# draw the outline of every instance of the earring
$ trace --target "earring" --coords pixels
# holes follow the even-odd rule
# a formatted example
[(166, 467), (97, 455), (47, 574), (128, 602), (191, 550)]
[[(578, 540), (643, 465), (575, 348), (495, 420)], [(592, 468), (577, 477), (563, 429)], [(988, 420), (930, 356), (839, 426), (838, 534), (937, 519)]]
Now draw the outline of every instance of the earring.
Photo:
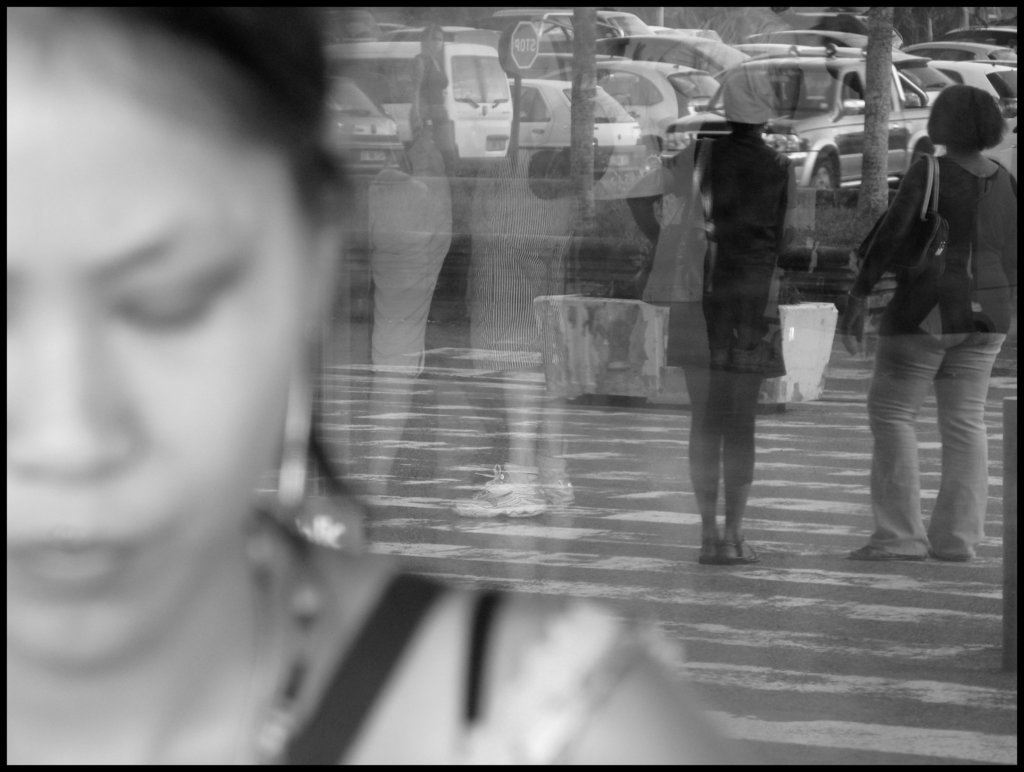
[[(277, 488), (274, 503), (275, 514), (281, 523), (296, 529), (312, 542), (353, 554), (361, 553), (365, 542), (364, 511), (353, 497), (347, 496), (344, 486), (329, 467), (313, 432), (313, 410), (311, 390), (302, 376), (296, 376), (290, 384), (284, 430), (283, 450), (277, 477)], [(310, 462), (311, 455), (318, 460), (324, 480), (311, 479)], [(310, 491), (313, 482), (319, 488), (333, 488), (334, 496)]]

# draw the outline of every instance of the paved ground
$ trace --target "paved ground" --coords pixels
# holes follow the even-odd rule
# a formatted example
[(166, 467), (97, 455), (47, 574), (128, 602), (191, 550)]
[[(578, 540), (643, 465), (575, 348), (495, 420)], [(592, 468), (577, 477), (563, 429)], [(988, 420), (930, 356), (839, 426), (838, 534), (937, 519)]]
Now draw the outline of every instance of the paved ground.
[[(1017, 763), (1017, 673), (1002, 671), (1003, 403), (1016, 395), (1016, 345), (1007, 346), (995, 372), (986, 417), (991, 442), (989, 521), (978, 559), (970, 564), (922, 563), (883, 564), (850, 562), (843, 556), (863, 543), (871, 527), (867, 485), (870, 444), (864, 402), (870, 362), (851, 358), (836, 343), (823, 399), (764, 414), (758, 422), (758, 470), (745, 530), (762, 555), (762, 563), (743, 567), (698, 566), (699, 519), (686, 472), (688, 409), (629, 405), (572, 404), (549, 408), (562, 423), (577, 500), (572, 507), (527, 520), (472, 521), (454, 515), (450, 502), (471, 493), (502, 455), (499, 382), (454, 369), (462, 325), (431, 323), (427, 374), (416, 382), (410, 408), (390, 417), (403, 427), (395, 464), (402, 481), (380, 497), (369, 533), (371, 551), (403, 557), (410, 568), (463, 584), (508, 587), (531, 593), (565, 593), (596, 598), (623, 614), (647, 616), (685, 648), (688, 673), (696, 690), (724, 727), (761, 761), (780, 764)], [(327, 368), (324, 385), (334, 450), (359, 475), (378, 447), (368, 399), (372, 378), (364, 366), (337, 365)], [(934, 497), (939, 475), (939, 448), (933, 400), (922, 415), (921, 442), (925, 506)]]

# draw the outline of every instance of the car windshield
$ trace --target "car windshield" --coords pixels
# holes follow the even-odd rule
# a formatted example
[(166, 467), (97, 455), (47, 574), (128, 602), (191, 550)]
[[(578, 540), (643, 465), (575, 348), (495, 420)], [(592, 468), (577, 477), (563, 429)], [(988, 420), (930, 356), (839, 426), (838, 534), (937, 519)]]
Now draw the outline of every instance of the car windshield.
[(608, 22), (618, 28), (623, 35), (633, 35), (652, 34), (649, 26), (638, 17), (631, 14), (621, 14), (612, 16), (608, 18)]
[(351, 78), (343, 77), (332, 78), (331, 87), (327, 100), (329, 109), (352, 116), (378, 116), (383, 115), (383, 111), (361, 90)]
[[(798, 119), (819, 115), (829, 111), (835, 103), (837, 80), (837, 72), (831, 67), (804, 68), (797, 65), (782, 65), (773, 65), (762, 70), (771, 86), (770, 100), (773, 113), (775, 118)], [(718, 89), (709, 106), (710, 111), (724, 114), (724, 107), (722, 101), (722, 89)], [(742, 71), (731, 73), (731, 77), (742, 76)]]
[(507, 76), (496, 57), (462, 56), (452, 56), (452, 71), (453, 75), (452, 92), (454, 100), (471, 104), (495, 104), (508, 101)]
[(920, 62), (912, 62), (902, 65), (897, 65), (898, 71), (919, 88), (927, 92), (938, 91), (955, 82), (946, 75), (930, 66), (927, 62)]
[(952, 40), (985, 43), (1010, 47), (1016, 50), (1017, 38), (1016, 30), (1000, 30), (985, 28), (973, 28), (953, 31), (942, 36), (941, 40)]
[[(596, 92), (594, 106), (594, 117), (595, 123), (631, 123), (636, 121), (623, 106), (603, 89), (599, 87)], [(571, 88), (565, 88), (563, 92), (567, 100), (571, 103), (572, 97)]]
[(717, 90), (719, 85), (718, 81), (706, 73), (673, 73), (668, 78), (676, 94), (679, 115), (684, 115), (692, 111), (693, 103), (707, 103)]
[(988, 73), (987, 78), (1001, 99), (1005, 99), (1009, 98), (1013, 99), (1017, 99), (1017, 73), (1016, 69)]

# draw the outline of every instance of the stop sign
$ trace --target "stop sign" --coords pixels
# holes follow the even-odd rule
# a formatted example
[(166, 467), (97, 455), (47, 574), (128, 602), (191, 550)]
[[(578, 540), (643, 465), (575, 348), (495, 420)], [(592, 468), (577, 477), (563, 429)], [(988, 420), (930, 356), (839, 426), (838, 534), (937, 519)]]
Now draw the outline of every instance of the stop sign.
[(509, 39), (509, 59), (514, 68), (520, 71), (525, 71), (532, 67), (538, 56), (540, 38), (537, 28), (531, 21), (520, 21), (515, 27)]

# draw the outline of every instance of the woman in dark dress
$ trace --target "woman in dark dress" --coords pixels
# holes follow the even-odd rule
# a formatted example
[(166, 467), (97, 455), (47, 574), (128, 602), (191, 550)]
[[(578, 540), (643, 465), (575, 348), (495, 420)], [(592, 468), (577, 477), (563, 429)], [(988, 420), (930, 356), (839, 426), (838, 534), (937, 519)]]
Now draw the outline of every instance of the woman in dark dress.
[[(706, 218), (713, 259), (704, 259), (702, 287), (687, 287), (693, 278), (684, 279), (670, 303), (669, 363), (683, 366), (693, 411), (689, 448), (691, 478), (702, 521), (700, 564), (737, 564), (757, 562), (758, 556), (743, 538), (742, 522), (754, 475), (755, 457), (755, 421), (760, 389), (769, 367), (762, 342), (767, 332), (766, 312), (776, 290), (773, 283), (775, 265), (786, 235), (786, 216), (796, 182), (787, 158), (766, 145), (760, 134), (772, 111), (767, 99), (771, 86), (751, 72), (739, 71), (723, 84), (726, 116), (732, 133), (713, 141), (701, 141), (671, 160), (662, 174), (661, 194), (692, 199), (689, 211), (695, 220), (710, 202), (710, 217)], [(660, 195), (648, 193), (629, 200), (639, 227), (654, 241), (662, 234), (652, 208)], [(693, 277), (693, 260), (700, 260), (686, 234), (694, 223), (684, 223), (670, 232), (683, 240), (685, 254), (674, 248), (670, 251), (682, 265), (675, 277)], [(724, 497), (724, 530), (718, 528), (717, 515), (720, 486)], [(699, 171), (696, 185), (690, 185), (695, 168)]]

